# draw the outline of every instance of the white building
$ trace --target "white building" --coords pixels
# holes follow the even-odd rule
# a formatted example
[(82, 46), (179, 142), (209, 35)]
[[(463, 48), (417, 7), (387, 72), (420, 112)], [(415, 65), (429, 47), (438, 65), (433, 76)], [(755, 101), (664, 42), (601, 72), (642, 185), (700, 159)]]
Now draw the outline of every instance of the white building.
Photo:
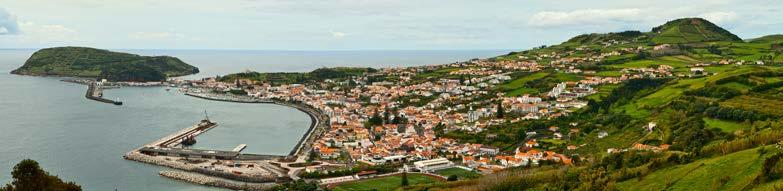
[(414, 167), (422, 172), (430, 172), (442, 169), (450, 168), (454, 165), (453, 162), (452, 162), (445, 158), (437, 158), (439, 159), (435, 159), (420, 161), (414, 162)]

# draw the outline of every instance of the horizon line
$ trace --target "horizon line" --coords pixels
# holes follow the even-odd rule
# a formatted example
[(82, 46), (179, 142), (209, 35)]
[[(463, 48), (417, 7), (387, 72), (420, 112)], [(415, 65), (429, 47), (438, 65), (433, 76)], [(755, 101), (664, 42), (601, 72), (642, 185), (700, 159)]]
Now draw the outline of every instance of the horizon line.
[[(465, 49), (231, 49), (213, 48), (215, 49), (207, 48), (100, 48), (88, 46), (54, 46), (52, 47), (36, 47), (14, 48), (0, 48), (0, 50), (37, 50), (49, 48), (66, 47), (81, 47), (101, 49), (110, 50), (177, 50), (200, 51), (265, 51), (308, 52), (338, 52), (343, 51), (347, 52), (354, 51), (504, 51), (523, 50), (527, 50), (522, 48), (495, 48)], [(532, 49), (532, 47), (527, 49)]]

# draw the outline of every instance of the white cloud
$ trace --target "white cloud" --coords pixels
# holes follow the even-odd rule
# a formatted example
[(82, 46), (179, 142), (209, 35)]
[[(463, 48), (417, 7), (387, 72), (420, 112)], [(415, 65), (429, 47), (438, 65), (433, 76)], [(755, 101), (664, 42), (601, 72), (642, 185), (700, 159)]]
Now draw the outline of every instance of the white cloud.
[(181, 33), (173, 32), (136, 32), (129, 35), (131, 38), (139, 40), (164, 39), (182, 39), (186, 38), (186, 35)]
[(0, 35), (18, 34), (20, 32), (19, 29), (18, 23), (16, 17), (7, 12), (4, 8), (0, 8)]
[(331, 32), (332, 37), (337, 38), (342, 38), (346, 36), (348, 34), (341, 32), (333, 32), (335, 31)]
[(42, 44), (50, 44), (54, 43), (56, 44), (76, 42), (82, 41), (80, 40), (77, 30), (67, 27), (63, 25), (53, 24), (40, 24), (32, 22), (20, 22), (21, 34), (19, 39), (23, 42), (30, 42)]
[(737, 20), (738, 16), (735, 12), (731, 11), (727, 12), (713, 12), (705, 13), (698, 16), (705, 19), (706, 19), (714, 23), (719, 24), (728, 24), (732, 23)]
[(615, 22), (631, 22), (638, 21), (642, 16), (643, 11), (641, 9), (633, 8), (626, 8), (624, 9), (591, 9), (568, 11), (547, 11), (539, 12), (534, 15), (528, 20), (528, 24), (533, 26), (542, 27), (574, 26), (577, 25), (602, 24), (609, 24)]

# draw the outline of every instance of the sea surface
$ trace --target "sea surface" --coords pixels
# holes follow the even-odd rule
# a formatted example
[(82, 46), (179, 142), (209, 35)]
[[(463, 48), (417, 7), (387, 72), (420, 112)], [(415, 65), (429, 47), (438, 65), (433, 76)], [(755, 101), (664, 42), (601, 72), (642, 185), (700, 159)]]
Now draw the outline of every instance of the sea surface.
[[(240, 144), (247, 144), (246, 153), (286, 155), (292, 149), (310, 125), (310, 119), (305, 113), (289, 107), (267, 104), (247, 104), (211, 101), (186, 96), (173, 89), (169, 90), (163, 87), (127, 87), (103, 91), (105, 98), (122, 100), (125, 105), (117, 106), (84, 99), (86, 86), (63, 82), (57, 77), (39, 77), (12, 75), (10, 71), (22, 65), (35, 50), (0, 50), (0, 186), (11, 181), (10, 173), (14, 165), (23, 159), (35, 159), (47, 171), (67, 181), (75, 181), (87, 190), (222, 190), (217, 188), (205, 187), (161, 177), (156, 174), (165, 168), (121, 159), (123, 154), (144, 144), (194, 124), (208, 115), (211, 120), (218, 122), (219, 126), (197, 137), (196, 148), (229, 150)], [(144, 55), (166, 55), (175, 56), (190, 64), (200, 68), (201, 73), (182, 78), (195, 79), (250, 70), (262, 72), (302, 72), (324, 67), (348, 66), (359, 67), (397, 67), (449, 63), (504, 54), (506, 50), (410, 51), (290, 51), (191, 50), (117, 50)]]

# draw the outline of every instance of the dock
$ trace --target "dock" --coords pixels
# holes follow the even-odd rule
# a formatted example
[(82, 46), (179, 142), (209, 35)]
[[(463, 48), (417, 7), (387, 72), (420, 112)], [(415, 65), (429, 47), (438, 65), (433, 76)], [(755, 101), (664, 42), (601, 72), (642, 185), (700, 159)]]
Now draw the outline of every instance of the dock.
[(94, 82), (87, 83), (88, 87), (85, 97), (89, 99), (105, 103), (108, 103), (116, 105), (121, 105), (124, 104), (120, 101), (116, 101), (107, 99), (102, 97), (103, 96), (101, 88), (97, 86)]
[(240, 152), (246, 148), (247, 146), (247, 144), (241, 144), (239, 145), (233, 149), (231, 150), (234, 152)]
[(190, 127), (181, 130), (145, 145), (147, 147), (172, 147), (181, 144), (182, 140), (187, 137), (194, 137), (211, 129), (217, 126), (217, 123), (212, 122), (208, 120), (203, 120), (200, 122)]

